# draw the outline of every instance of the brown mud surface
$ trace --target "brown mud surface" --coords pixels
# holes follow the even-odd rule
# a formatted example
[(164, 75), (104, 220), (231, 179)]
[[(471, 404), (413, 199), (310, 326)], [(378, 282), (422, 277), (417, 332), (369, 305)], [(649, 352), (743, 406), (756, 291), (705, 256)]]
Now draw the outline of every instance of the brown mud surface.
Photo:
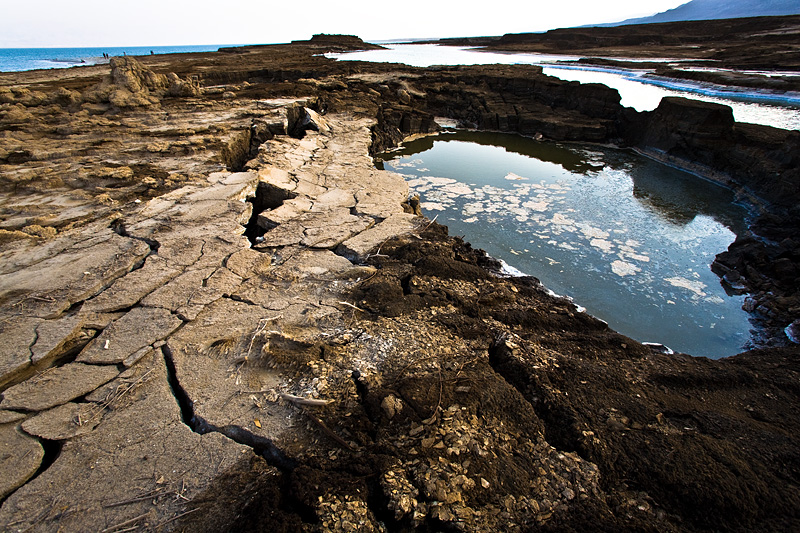
[[(617, 91), (544, 77), (537, 67), (494, 66), (417, 69), (400, 65), (336, 62), (318, 54), (365, 47), (356, 38), (324, 36), (305, 42), (197, 54), (113, 59), (110, 66), (0, 75), (0, 449), (0, 527), (9, 531), (717, 531), (792, 531), (800, 528), (800, 358), (800, 350), (783, 331), (800, 317), (796, 231), (800, 134), (734, 122), (729, 107), (671, 98), (650, 114), (621, 107)], [(616, 143), (725, 183), (762, 210), (751, 231), (717, 261), (726, 283), (750, 294), (754, 314), (763, 320), (762, 348), (722, 360), (666, 355), (619, 334), (529, 278), (504, 278), (496, 262), (421, 214), (401, 176), (376, 169), (371, 157), (411, 135), (438, 132), (437, 116), (471, 127), (536, 135), (547, 140)]]

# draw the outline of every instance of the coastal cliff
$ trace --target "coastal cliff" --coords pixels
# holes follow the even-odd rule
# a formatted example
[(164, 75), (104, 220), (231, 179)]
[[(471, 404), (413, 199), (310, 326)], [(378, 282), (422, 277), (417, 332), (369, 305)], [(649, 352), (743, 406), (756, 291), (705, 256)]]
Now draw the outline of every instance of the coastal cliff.
[[(548, 292), (535, 278), (504, 278), (496, 262), (418, 213), (401, 176), (375, 169), (371, 156), (415, 134), (436, 132), (436, 116), (477, 128), (517, 132), (552, 140), (619, 143), (715, 178), (763, 203), (762, 227), (784, 215), (797, 178), (793, 133), (734, 123), (727, 108), (671, 99), (649, 114), (622, 108), (616, 91), (543, 76), (537, 67), (411, 68), (399, 65), (335, 63), (319, 53), (360, 47), (357, 41), (329, 36), (301, 43), (180, 56), (117, 60), (110, 65), (71, 72), (0, 75), (0, 179), (3, 183), (0, 240), (0, 337), (5, 348), (0, 364), (1, 523), (6, 530), (300, 531), (793, 530), (800, 524), (800, 430), (798, 426), (800, 349), (788, 342), (721, 360), (657, 353)], [(747, 279), (788, 279), (795, 272), (794, 241), (781, 240), (790, 263), (774, 274), (745, 254), (724, 263)]]

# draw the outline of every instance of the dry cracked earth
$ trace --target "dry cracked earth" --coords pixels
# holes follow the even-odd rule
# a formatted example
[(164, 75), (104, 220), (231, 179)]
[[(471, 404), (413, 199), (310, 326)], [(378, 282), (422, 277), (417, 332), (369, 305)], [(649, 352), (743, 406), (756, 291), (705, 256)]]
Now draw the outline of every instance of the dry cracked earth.
[(159, 75), (127, 59), (90, 90), (13, 88), (1, 92), (3, 107), (0, 279), (0, 384), (0, 525), (6, 531), (301, 531), (764, 530), (791, 530), (800, 524), (797, 348), (775, 348), (721, 361), (657, 354), (547, 292), (534, 278), (502, 278), (495, 262), (420, 214), (401, 176), (375, 169), (370, 153), (379, 119), (364, 110), (327, 112), (313, 95), (253, 98), (248, 82), (202, 85), (190, 77)]

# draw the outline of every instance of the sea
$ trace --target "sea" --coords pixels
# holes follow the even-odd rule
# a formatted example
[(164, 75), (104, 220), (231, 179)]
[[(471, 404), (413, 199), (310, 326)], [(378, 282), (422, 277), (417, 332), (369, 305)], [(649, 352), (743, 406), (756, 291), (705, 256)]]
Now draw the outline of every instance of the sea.
[(67, 68), (81, 66), (107, 63), (104, 53), (110, 57), (127, 55), (132, 56), (139, 56), (155, 54), (165, 54), (216, 51), (222, 47), (242, 45), (229, 45), (211, 44), (209, 45), (177, 46), (154, 46), (144, 47), (140, 46), (120, 47), (57, 48), (0, 48), (0, 72), (15, 72), (42, 69)]

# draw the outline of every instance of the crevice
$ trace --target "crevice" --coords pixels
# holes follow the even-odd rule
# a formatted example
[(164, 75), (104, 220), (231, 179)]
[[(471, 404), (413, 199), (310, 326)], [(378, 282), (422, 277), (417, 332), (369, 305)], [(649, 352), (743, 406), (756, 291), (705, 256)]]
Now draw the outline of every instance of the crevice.
[(255, 453), (265, 459), (269, 465), (275, 467), (284, 472), (290, 472), (297, 466), (296, 462), (285, 454), (268, 438), (254, 434), (242, 427), (233, 425), (218, 427), (211, 424), (195, 413), (193, 403), (185, 389), (181, 385), (178, 379), (173, 353), (166, 343), (162, 348), (167, 373), (167, 377), (170, 388), (179, 406), (182, 421), (194, 432), (201, 435), (213, 432), (219, 433), (238, 443), (252, 448)]
[(244, 303), (248, 305), (256, 306), (260, 306), (260, 305), (252, 301), (238, 295), (233, 294), (235, 295), (229, 295), (227, 296), (223, 295), (223, 298), (225, 298), (238, 302)]
[(400, 282), (404, 295), (407, 296), (412, 294), (411, 285), (411, 281), (412, 275), (408, 275), (400, 280)]
[(200, 421), (194, 414), (193, 403), (188, 394), (179, 382), (172, 352), (167, 343), (162, 348), (162, 353), (164, 357), (167, 373), (168, 382), (171, 390), (177, 401), (180, 411), (182, 421), (196, 433), (203, 435), (211, 431), (210, 427), (204, 420)]
[[(52, 357), (43, 359), (16, 373), (4, 383), (0, 387), (0, 394), (10, 388), (52, 368), (61, 367), (70, 363), (74, 362), (82, 350), (93, 340), (101, 334), (102, 330), (86, 329), (81, 330), (87, 333), (87, 336), (78, 335), (73, 341), (65, 345), (62, 352)], [(30, 345), (29, 349), (33, 349), (35, 342)]]
[[(136, 236), (128, 232), (124, 222), (120, 217), (111, 222), (110, 229), (122, 237), (130, 238), (144, 242), (150, 247), (150, 255), (157, 253), (160, 246), (160, 244), (157, 240)], [(146, 257), (136, 264), (142, 263), (138, 267), (134, 266), (132, 270), (136, 270), (141, 267), (146, 259)]]
[(2, 506), (15, 492), (33, 481), (53, 465), (60, 455), (63, 445), (62, 441), (51, 440), (35, 437), (37, 441), (41, 444), (44, 453), (39, 467), (33, 475), (19, 487), (2, 498), (0, 498), (0, 506)]
[(45, 439), (40, 437), (36, 437), (42, 446), (44, 453), (41, 464), (34, 474), (25, 484), (31, 483), (33, 481), (51, 467), (59, 457), (64, 443), (61, 441)]
[(237, 443), (251, 447), (255, 453), (264, 458), (270, 465), (275, 467), (284, 472), (289, 472), (296, 468), (297, 464), (295, 460), (287, 456), (268, 438), (254, 434), (240, 426), (231, 425), (218, 428), (208, 425), (214, 430), (224, 435)]
[(375, 395), (371, 395), (367, 386), (361, 379), (361, 374), (358, 370), (354, 370), (351, 375), (354, 382), (361, 406), (369, 422), (367, 429), (367, 434), (374, 443), (378, 437), (378, 426), (380, 425), (381, 411), (379, 403), (371, 399)]
[(368, 509), (371, 511), (376, 520), (382, 523), (388, 532), (397, 532), (410, 530), (409, 524), (402, 523), (397, 520), (389, 506), (390, 500), (385, 494), (380, 484), (379, 477), (377, 475), (366, 480), (367, 488), (368, 491), (366, 501)]
[(581, 444), (580, 432), (576, 430), (578, 426), (573, 413), (566, 407), (553, 402), (548, 391), (543, 388), (536, 377), (531, 375), (527, 366), (514, 355), (515, 350), (520, 348), (513, 348), (506, 334), (501, 334), (494, 337), (489, 349), (489, 363), (493, 370), (522, 396), (531, 406), (542, 423), (545, 437), (548, 443), (560, 451), (567, 452), (575, 452), (584, 459), (591, 460), (587, 451)]
[(252, 244), (256, 244), (258, 238), (264, 235), (270, 228), (259, 225), (259, 215), (266, 211), (278, 208), (287, 200), (297, 197), (297, 194), (264, 182), (259, 182), (255, 192), (255, 195), (247, 200), (253, 205), (252, 215), (245, 225), (245, 235)]

